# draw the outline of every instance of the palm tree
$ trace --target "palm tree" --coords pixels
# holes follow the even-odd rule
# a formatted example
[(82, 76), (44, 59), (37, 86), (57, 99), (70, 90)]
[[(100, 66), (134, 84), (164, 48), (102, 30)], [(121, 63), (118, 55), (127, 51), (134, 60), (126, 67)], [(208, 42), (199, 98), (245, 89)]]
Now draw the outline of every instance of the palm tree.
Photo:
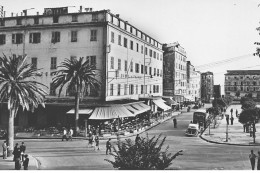
[(96, 76), (95, 71), (95, 64), (90, 64), (90, 62), (88, 58), (85, 62), (82, 56), (81, 58), (80, 56), (79, 60), (75, 59), (65, 59), (58, 68), (61, 68), (56, 72), (56, 76), (53, 79), (53, 88), (56, 89), (59, 87), (59, 97), (64, 86), (66, 86), (66, 90), (71, 92), (74, 88), (76, 90), (75, 97), (75, 128), (77, 133), (79, 130), (78, 122), (79, 118), (79, 112), (78, 114), (79, 108), (80, 94), (83, 93), (83, 96), (89, 87), (95, 88), (93, 89), (98, 89), (100, 85), (100, 82), (94, 77)]
[(27, 64), (26, 61), (27, 56), (21, 57), (16, 58), (15, 56), (7, 57), (4, 54), (3, 57), (0, 57), (0, 103), (7, 102), (7, 107), (9, 111), (8, 135), (8, 144), (10, 148), (9, 156), (13, 149), (14, 135), (14, 117), (16, 117), (19, 107), (21, 106), (23, 110), (29, 111), (35, 109), (40, 103), (44, 108), (44, 98), (47, 93), (40, 86), (46, 86), (42, 84), (33, 80), (37, 75), (38, 77), (37, 70), (32, 64)]

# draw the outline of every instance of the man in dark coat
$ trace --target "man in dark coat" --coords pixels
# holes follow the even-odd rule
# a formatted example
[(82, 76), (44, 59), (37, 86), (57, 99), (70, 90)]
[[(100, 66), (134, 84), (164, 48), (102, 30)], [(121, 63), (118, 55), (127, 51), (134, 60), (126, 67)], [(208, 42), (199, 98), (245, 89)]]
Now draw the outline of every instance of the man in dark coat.
[(26, 153), (24, 157), (25, 157), (25, 160), (23, 162), (24, 170), (28, 170), (29, 160), (28, 155)]
[(16, 159), (16, 158), (20, 158), (21, 153), (20, 150), (18, 143), (16, 143), (16, 144), (13, 151), (13, 156), (14, 154), (13, 161), (17, 160)]
[(177, 128), (177, 120), (174, 116), (173, 120), (174, 128)]
[(26, 147), (24, 144), (24, 143), (23, 141), (21, 147), (20, 145), (20, 150), (22, 158), (22, 161), (24, 161), (24, 158)]
[(110, 140), (111, 140), (110, 137), (106, 143), (106, 155), (108, 155), (108, 149), (111, 154), (111, 144)]
[(233, 124), (234, 119), (232, 115), (230, 119), (231, 121), (231, 125), (233, 125)]

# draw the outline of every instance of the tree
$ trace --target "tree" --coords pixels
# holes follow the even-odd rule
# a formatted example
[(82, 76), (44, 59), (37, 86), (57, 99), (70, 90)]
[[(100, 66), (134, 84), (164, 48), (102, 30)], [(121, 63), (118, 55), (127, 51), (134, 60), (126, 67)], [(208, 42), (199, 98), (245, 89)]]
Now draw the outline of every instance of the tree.
[(256, 106), (256, 104), (252, 98), (248, 97), (242, 97), (240, 102), (242, 106), (241, 108), (244, 110), (249, 109), (255, 108)]
[(254, 144), (255, 142), (255, 124), (258, 122), (259, 118), (260, 112), (259, 108), (253, 107), (255, 108), (250, 108), (243, 110), (240, 114), (239, 118), (239, 122), (243, 124), (248, 124), (253, 125), (253, 132)]
[(235, 95), (236, 95), (237, 99), (240, 95), (240, 91), (238, 90)]
[(221, 98), (215, 98), (212, 102), (212, 106), (214, 107), (218, 107), (222, 108), (227, 106), (227, 105), (223, 99)]
[(100, 82), (94, 77), (96, 76), (95, 71), (95, 64), (90, 64), (90, 62), (88, 58), (85, 62), (81, 56), (79, 60), (75, 59), (65, 59), (58, 68), (60, 68), (56, 73), (52, 83), (54, 88), (55, 89), (59, 88), (59, 97), (64, 86), (66, 86), (66, 90), (69, 91), (76, 89), (75, 98), (75, 128), (77, 133), (79, 130), (78, 122), (79, 118), (79, 113), (78, 115), (79, 108), (80, 94), (82, 93), (84, 94), (90, 87), (94, 89), (98, 89), (100, 85)]
[(12, 56), (8, 58), (4, 54), (3, 57), (0, 57), (0, 103), (7, 102), (7, 107), (9, 111), (8, 134), (8, 144), (10, 149), (8, 154), (12, 153), (13, 149), (14, 135), (14, 117), (16, 117), (20, 106), (24, 110), (30, 111), (37, 107), (40, 103), (44, 108), (44, 98), (47, 93), (41, 88), (46, 85), (44, 85), (34, 80), (37, 75), (38, 77), (37, 70), (32, 64), (27, 64), (26, 61), (27, 56), (23, 57), (18, 57)]
[(152, 138), (148, 138), (148, 133), (146, 138), (142, 137), (140, 141), (136, 143), (134, 141), (133, 143), (131, 139), (126, 139), (126, 142), (120, 142), (120, 140), (117, 144), (118, 150), (114, 147), (113, 148), (115, 152), (115, 154), (111, 153), (112, 156), (114, 156), (115, 161), (113, 161), (106, 159), (105, 160), (112, 164), (114, 168), (117, 168), (121, 170), (152, 170), (150, 169), (157, 170), (163, 170), (170, 166), (173, 163), (171, 163), (177, 156), (182, 155), (182, 150), (173, 155), (172, 156), (169, 152), (167, 154), (169, 147), (168, 145), (165, 150), (161, 151), (164, 143), (166, 139), (166, 137), (163, 138), (161, 142), (159, 142), (161, 135), (157, 136), (159, 137), (153, 136)]

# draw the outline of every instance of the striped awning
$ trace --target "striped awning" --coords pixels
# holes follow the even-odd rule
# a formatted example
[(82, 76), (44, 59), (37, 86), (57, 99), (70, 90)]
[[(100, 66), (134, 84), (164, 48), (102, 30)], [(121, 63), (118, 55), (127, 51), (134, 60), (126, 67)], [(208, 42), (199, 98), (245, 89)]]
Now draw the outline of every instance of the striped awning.
[(131, 104), (129, 105), (125, 105), (125, 107), (135, 115), (137, 115), (147, 111), (150, 110), (150, 106), (143, 104), (145, 103), (140, 102), (138, 103)]
[[(79, 109), (79, 114), (92, 114), (90, 113), (94, 110), (92, 109)], [(75, 114), (75, 109), (71, 109), (71, 110), (66, 113), (68, 114)]]
[(108, 119), (112, 119), (128, 117), (132, 117), (136, 116), (132, 113), (125, 107), (121, 105), (112, 105), (114, 106), (100, 107), (96, 107), (91, 115), (89, 119), (104, 120)]

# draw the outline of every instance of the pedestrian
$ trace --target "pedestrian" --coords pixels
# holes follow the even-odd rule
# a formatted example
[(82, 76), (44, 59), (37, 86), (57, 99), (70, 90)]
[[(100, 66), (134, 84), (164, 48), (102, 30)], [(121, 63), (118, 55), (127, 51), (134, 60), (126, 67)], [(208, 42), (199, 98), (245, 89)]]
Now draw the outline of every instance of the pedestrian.
[(95, 136), (97, 135), (93, 135), (92, 142), (92, 146), (94, 149), (95, 151), (95, 145), (96, 147), (95, 142)]
[(21, 155), (20, 150), (18, 143), (17, 142), (15, 146), (12, 154), (14, 155), (13, 160), (14, 161), (16, 161), (16, 158), (20, 158), (20, 153)]
[(174, 128), (177, 128), (177, 120), (174, 116), (173, 120)]
[(255, 168), (255, 160), (257, 156), (253, 153), (253, 150), (251, 150), (251, 154), (250, 152), (249, 157), (252, 169), (253, 171)]
[(258, 151), (257, 162), (257, 170), (260, 170), (260, 151)]
[(28, 170), (29, 160), (28, 156), (29, 155), (25, 154), (25, 160), (23, 162), (24, 170)]
[(71, 140), (72, 142), (73, 130), (71, 127), (68, 133), (68, 140)]
[(246, 124), (243, 124), (243, 129), (245, 133), (246, 131)]
[(21, 162), (22, 164), (20, 157), (17, 157), (15, 160), (15, 170), (20, 170), (21, 168)]
[(95, 139), (95, 145), (96, 143), (95, 147), (95, 151), (97, 148), (97, 150), (101, 150), (99, 148), (99, 135), (97, 134), (94, 139)]
[(238, 117), (238, 110), (236, 108), (236, 117)]
[(4, 141), (3, 145), (2, 143), (3, 153), (3, 159), (7, 159), (7, 153), (9, 146), (8, 146), (6, 141)]
[(24, 144), (24, 143), (23, 141), (20, 147), (20, 149), (22, 161), (23, 163), (24, 159), (24, 158), (26, 147)]
[(67, 137), (67, 131), (65, 127), (64, 126), (63, 131), (62, 142), (64, 139), (68, 140)]
[(109, 141), (111, 141), (110, 137), (106, 143), (106, 155), (108, 155), (108, 149), (110, 154), (111, 152), (111, 142)]
[(226, 112), (226, 108), (224, 108), (224, 112)]
[(229, 124), (229, 116), (230, 115), (226, 114), (226, 120), (228, 126)]
[(135, 139), (135, 144), (139, 143), (141, 139), (138, 133)]
[(93, 140), (93, 136), (91, 132), (89, 134), (89, 140), (88, 147), (90, 145), (92, 148)]
[(233, 125), (233, 124), (234, 119), (232, 115), (230, 119), (231, 121), (231, 125)]
[(233, 108), (231, 108), (230, 113), (231, 111), (231, 117), (233, 114)]

